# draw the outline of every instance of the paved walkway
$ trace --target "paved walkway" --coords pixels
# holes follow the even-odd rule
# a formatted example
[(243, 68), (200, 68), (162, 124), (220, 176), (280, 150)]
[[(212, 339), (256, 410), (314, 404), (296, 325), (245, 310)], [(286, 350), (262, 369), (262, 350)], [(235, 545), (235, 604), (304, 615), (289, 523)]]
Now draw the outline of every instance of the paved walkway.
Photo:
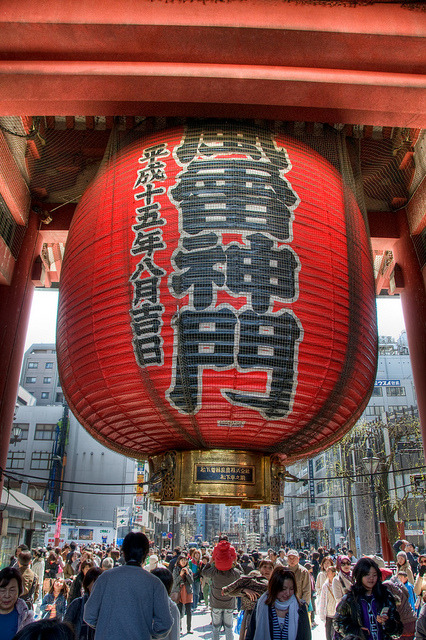
[[(182, 630), (182, 635), (185, 639), (204, 640), (212, 640), (212, 630), (210, 613), (206, 610), (201, 603), (192, 617), (192, 626), (193, 634), (185, 634), (186, 624), (186, 618), (183, 619)], [(312, 640), (325, 640), (325, 627), (320, 621), (318, 625), (312, 632)], [(220, 640), (225, 640), (224, 630), (222, 631)], [(238, 634), (234, 633), (234, 640), (238, 640)], [(234, 620), (236, 621), (236, 616), (234, 616)]]

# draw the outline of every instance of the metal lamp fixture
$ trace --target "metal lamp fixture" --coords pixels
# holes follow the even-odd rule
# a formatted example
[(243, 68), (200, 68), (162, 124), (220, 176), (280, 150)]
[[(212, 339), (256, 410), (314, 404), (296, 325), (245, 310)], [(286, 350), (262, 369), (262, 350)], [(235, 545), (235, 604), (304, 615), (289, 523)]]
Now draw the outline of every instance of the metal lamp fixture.
[(362, 460), (365, 469), (370, 476), (376, 473), (380, 463), (380, 459), (376, 456), (374, 456), (371, 448), (368, 448), (365, 456)]
[(22, 439), (22, 429), (18, 426), (13, 426), (12, 430), (12, 434), (11, 443), (14, 444), (21, 441)]

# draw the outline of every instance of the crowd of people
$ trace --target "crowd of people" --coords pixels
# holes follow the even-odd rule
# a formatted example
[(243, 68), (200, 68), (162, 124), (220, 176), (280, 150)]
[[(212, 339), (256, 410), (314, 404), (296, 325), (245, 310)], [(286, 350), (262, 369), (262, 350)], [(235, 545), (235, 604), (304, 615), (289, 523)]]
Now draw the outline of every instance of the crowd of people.
[(9, 566), (0, 571), (0, 640), (148, 640), (152, 638), (174, 640), (193, 633), (192, 624), (194, 611), (211, 612), (212, 640), (219, 640), (223, 630), (226, 640), (234, 640), (236, 631), (240, 640), (310, 640), (318, 619), (325, 625), (326, 640), (426, 640), (426, 554), (419, 554), (405, 539), (395, 543), (396, 563), (388, 568), (380, 556), (364, 556), (357, 559), (350, 549), (312, 549), (308, 552), (289, 548), (267, 551), (235, 549), (224, 534), (213, 548), (193, 548), (155, 549), (143, 533), (133, 532), (127, 535), (121, 548), (94, 545), (80, 548), (73, 542), (57, 548), (32, 549), (20, 544)]

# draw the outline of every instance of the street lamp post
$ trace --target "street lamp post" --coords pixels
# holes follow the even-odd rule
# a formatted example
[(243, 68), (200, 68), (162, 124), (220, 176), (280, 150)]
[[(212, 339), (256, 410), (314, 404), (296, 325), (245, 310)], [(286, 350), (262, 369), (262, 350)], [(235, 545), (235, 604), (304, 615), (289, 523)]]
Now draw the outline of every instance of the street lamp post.
[(380, 463), (380, 459), (372, 454), (374, 453), (371, 448), (368, 448), (365, 456), (362, 460), (365, 469), (370, 476), (370, 488), (372, 496), (373, 508), (374, 529), (375, 533), (376, 553), (380, 553), (380, 537), (378, 519), (376, 500), (374, 483), (374, 479), (373, 477), (377, 470)]
[(19, 426), (15, 425), (12, 429), (12, 434), (11, 441), (10, 439), (11, 444), (15, 444), (21, 441), (22, 439), (22, 430)]

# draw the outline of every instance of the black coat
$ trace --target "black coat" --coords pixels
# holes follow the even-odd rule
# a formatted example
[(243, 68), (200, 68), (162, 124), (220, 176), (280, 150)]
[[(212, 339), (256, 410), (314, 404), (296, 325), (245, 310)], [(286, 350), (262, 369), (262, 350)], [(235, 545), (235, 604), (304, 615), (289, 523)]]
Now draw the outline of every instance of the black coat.
[[(338, 604), (333, 622), (334, 629), (343, 638), (350, 637), (362, 640), (368, 640), (366, 635), (361, 628), (363, 626), (362, 617), (362, 611), (361, 598), (352, 588)], [(384, 592), (384, 600), (379, 602), (378, 607), (379, 612), (384, 607), (388, 607), (388, 619), (383, 627), (383, 634), (385, 639), (397, 638), (403, 633), (403, 626), (396, 608), (396, 604), (392, 595), (384, 585), (382, 585)]]
[(92, 640), (94, 637), (95, 630), (91, 628), (85, 623), (83, 619), (84, 607), (90, 594), (85, 594), (84, 596), (74, 599), (68, 607), (65, 613), (63, 620), (68, 622), (72, 625), (75, 635), (76, 640)]

